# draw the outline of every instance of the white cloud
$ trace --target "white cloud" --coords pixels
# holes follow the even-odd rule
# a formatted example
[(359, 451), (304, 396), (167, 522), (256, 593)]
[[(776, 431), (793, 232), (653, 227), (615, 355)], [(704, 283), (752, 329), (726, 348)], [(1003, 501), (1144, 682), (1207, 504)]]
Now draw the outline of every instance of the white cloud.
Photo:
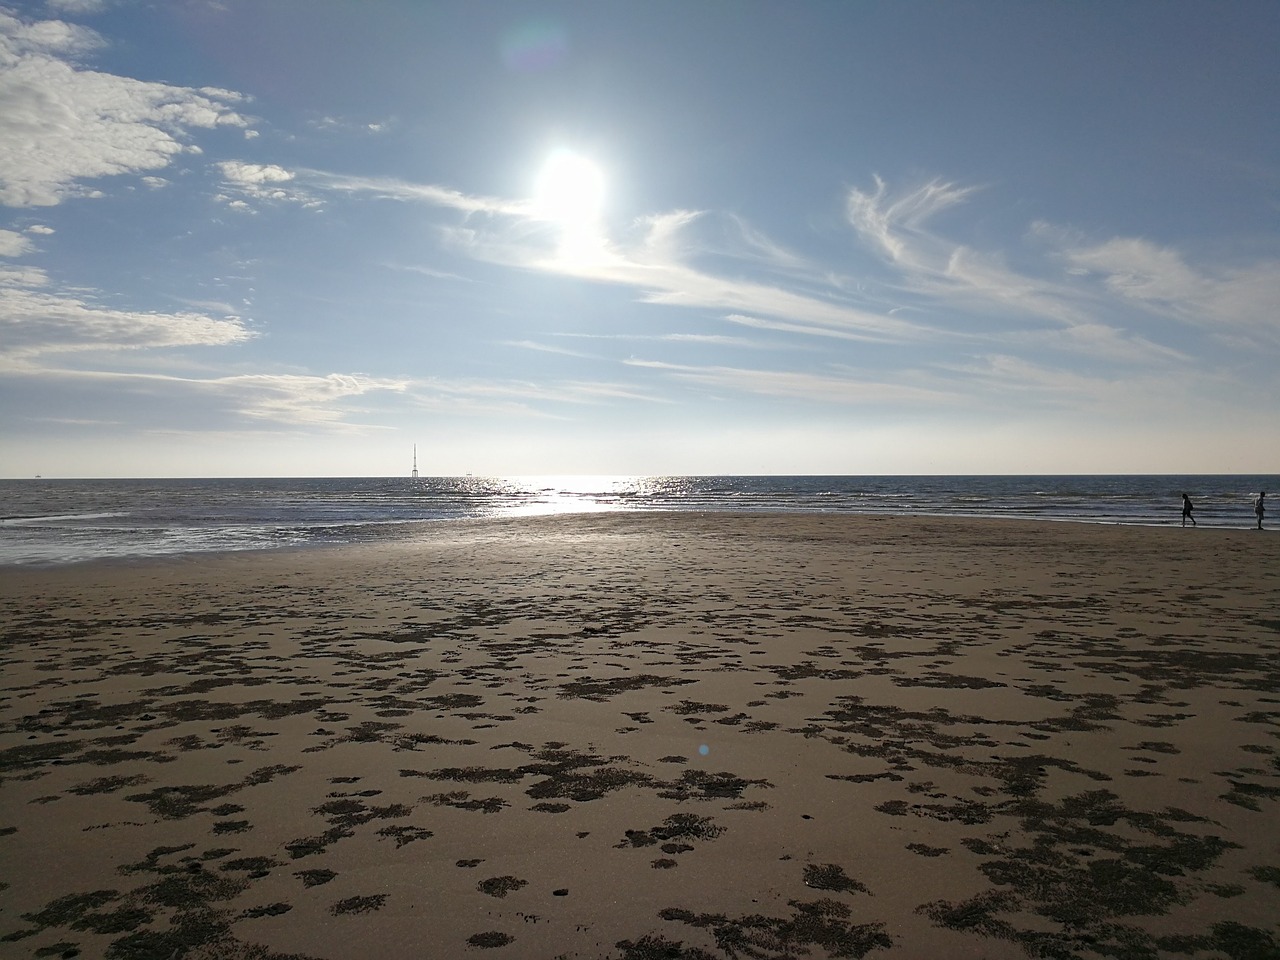
[(0, 265), (0, 287), (10, 287), (33, 288), (45, 286), (49, 281), (46, 272), (40, 268), (25, 266), (20, 267), (4, 265)]
[(27, 22), (19, 19), (0, 9), (0, 65), (10, 66), (19, 58), (32, 55), (47, 56), (57, 54), (74, 57), (84, 54), (101, 46), (104, 42), (97, 33), (87, 28), (57, 20)]
[(28, 227), (26, 232), (42, 235), (51, 235), (55, 233), (54, 229), (45, 225), (39, 224), (35, 224)]
[(28, 238), (19, 233), (5, 229), (0, 229), (0, 256), (11, 257), (21, 256), (31, 251), (34, 247)]
[(294, 179), (294, 174), (277, 165), (248, 163), (239, 161), (228, 161), (217, 164), (228, 181), (239, 185), (254, 186), (287, 182)]
[(251, 205), (245, 200), (297, 203), (307, 206), (319, 206), (319, 201), (308, 192), (296, 187), (294, 173), (276, 164), (262, 164), (237, 161), (224, 161), (216, 164), (224, 179), (224, 185), (227, 190), (240, 196), (234, 197), (226, 193), (217, 195), (217, 199), (237, 209), (250, 209)]
[(238, 317), (219, 319), (196, 313), (158, 313), (110, 309), (76, 298), (15, 286), (0, 286), (0, 356), (8, 366), (27, 366), (40, 356), (73, 352), (201, 346), (226, 346), (250, 339), (254, 335)]
[(81, 182), (100, 177), (134, 174), (165, 168), (184, 152), (194, 149), (185, 142), (189, 130), (248, 125), (234, 107), (244, 99), (234, 92), (212, 88), (195, 89), (133, 79), (81, 68), (75, 60), (103, 42), (92, 30), (58, 21), (24, 22), (0, 10), (0, 203), (19, 207), (56, 205), (69, 196), (95, 196), (98, 192)]

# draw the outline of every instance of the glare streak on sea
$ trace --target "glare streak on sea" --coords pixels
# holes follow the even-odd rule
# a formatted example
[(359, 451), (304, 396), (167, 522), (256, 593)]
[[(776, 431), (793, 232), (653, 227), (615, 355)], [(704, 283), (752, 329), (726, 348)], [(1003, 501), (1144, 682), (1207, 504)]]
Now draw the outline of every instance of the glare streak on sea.
[(1135, 476), (627, 477), (517, 477), (109, 480), (0, 480), (0, 565), (69, 563), (90, 560), (367, 541), (401, 533), (405, 524), (612, 510), (648, 510), (958, 516), (1149, 525), (1180, 525), (1182, 492), (1190, 493), (1201, 527), (1254, 527), (1253, 502), (1260, 490), (1274, 490), (1278, 505), (1271, 516), (1280, 522), (1280, 476)]

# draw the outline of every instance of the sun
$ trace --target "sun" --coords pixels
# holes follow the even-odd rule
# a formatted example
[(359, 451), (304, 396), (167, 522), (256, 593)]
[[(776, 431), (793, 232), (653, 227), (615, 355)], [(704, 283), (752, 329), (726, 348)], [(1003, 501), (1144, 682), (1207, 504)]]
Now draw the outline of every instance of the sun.
[(537, 177), (534, 195), (534, 208), (539, 218), (557, 223), (569, 230), (579, 230), (590, 227), (599, 220), (605, 197), (605, 177), (599, 166), (590, 159), (566, 150), (559, 150), (548, 158)]

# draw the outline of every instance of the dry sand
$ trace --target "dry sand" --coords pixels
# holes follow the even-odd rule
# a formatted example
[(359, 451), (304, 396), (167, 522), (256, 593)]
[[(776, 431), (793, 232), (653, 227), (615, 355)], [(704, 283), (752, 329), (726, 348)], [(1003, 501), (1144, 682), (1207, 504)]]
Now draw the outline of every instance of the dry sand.
[(613, 514), (433, 526), (412, 542), (0, 573), (3, 679), (0, 690), (0, 957), (172, 958), (727, 957), (1275, 957), (1280, 940), (1280, 537), (1268, 533), (911, 518)]

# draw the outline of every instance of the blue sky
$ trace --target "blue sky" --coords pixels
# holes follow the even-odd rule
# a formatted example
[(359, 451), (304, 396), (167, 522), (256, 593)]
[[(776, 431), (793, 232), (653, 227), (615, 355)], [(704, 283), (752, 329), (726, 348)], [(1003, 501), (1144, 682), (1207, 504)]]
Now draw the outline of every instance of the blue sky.
[(812, 2), (476, 3), (310, 0), (0, 0), (0, 472), (7, 476), (393, 475), (407, 473), (413, 443), (424, 474), (1277, 472), (1280, 468), (1280, 5), (1273, 2)]

